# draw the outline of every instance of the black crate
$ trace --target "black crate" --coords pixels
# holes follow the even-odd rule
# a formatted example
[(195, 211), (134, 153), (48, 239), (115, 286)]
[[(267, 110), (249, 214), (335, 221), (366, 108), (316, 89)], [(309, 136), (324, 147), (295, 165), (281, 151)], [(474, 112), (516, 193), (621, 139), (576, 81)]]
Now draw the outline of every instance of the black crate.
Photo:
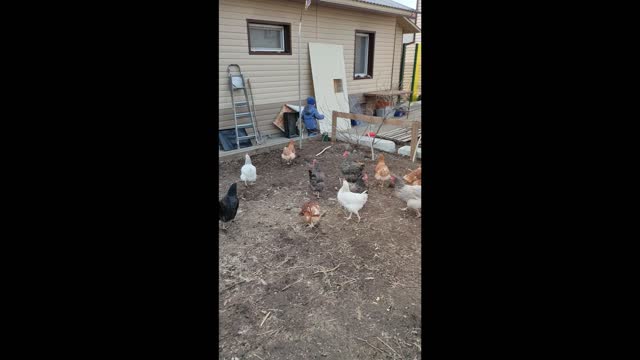
[(293, 138), (299, 136), (299, 129), (295, 126), (298, 119), (299, 113), (297, 112), (284, 112), (284, 121), (285, 137), (289, 138)]
[[(227, 129), (223, 130), (219, 130), (219, 149), (224, 151), (228, 151), (237, 149), (236, 136), (235, 129)], [(240, 148), (244, 148), (253, 146), (250, 139), (240, 140)], [(247, 136), (246, 130), (242, 128), (237, 130), (240, 136)]]

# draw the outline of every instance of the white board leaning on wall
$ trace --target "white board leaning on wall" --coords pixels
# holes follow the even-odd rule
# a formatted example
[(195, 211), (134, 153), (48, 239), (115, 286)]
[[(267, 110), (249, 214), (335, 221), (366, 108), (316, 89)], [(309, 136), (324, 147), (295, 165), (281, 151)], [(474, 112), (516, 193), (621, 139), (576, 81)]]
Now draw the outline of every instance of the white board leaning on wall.
[[(332, 111), (338, 111), (348, 113), (349, 109), (347, 82), (344, 62), (343, 45), (316, 43), (309, 43), (309, 50), (314, 90), (317, 108), (320, 113), (326, 118), (318, 122), (321, 132), (331, 133), (332, 117)], [(349, 119), (337, 118), (337, 130), (347, 130), (351, 128), (351, 123)]]

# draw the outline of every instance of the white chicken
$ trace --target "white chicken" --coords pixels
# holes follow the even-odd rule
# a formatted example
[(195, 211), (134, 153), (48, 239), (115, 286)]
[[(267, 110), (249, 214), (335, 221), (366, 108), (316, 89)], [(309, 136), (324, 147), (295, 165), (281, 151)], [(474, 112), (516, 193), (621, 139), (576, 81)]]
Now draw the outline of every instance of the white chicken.
[(407, 203), (407, 207), (400, 210), (406, 211), (409, 207), (413, 209), (417, 212), (417, 218), (421, 217), (420, 208), (421, 210), (421, 185), (406, 185), (402, 178), (397, 177), (393, 174), (391, 177), (391, 182), (396, 189), (394, 195)]
[(358, 212), (363, 208), (368, 199), (368, 195), (366, 190), (362, 193), (354, 193), (350, 191), (349, 184), (346, 180), (342, 180), (342, 186), (339, 190), (337, 196), (338, 202), (345, 208), (349, 211), (349, 216), (345, 219), (349, 220), (354, 212), (357, 215), (359, 223), (361, 218)]
[(256, 170), (256, 166), (252, 165), (250, 157), (247, 153), (245, 156), (245, 164), (242, 166), (241, 171), (240, 179), (245, 183), (245, 186), (247, 186), (247, 182), (255, 182), (257, 177)]

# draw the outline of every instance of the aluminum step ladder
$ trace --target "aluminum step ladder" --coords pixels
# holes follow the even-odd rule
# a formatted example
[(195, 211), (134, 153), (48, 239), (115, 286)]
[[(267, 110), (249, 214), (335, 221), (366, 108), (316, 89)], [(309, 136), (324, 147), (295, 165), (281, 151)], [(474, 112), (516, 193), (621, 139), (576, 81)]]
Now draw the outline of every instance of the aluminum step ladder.
[[(240, 140), (252, 139), (252, 145), (256, 145), (253, 140), (259, 144), (263, 143), (263, 139), (258, 130), (255, 117), (255, 108), (250, 84), (246, 78), (246, 82), (238, 64), (230, 64), (227, 68), (229, 79), (229, 89), (231, 96), (236, 135), (237, 149), (240, 149)], [(240, 136), (239, 129), (252, 129), (253, 133), (246, 136)], [(238, 122), (248, 118), (251, 121), (240, 123)], [(242, 93), (244, 100), (241, 99), (235, 100)], [(247, 82), (248, 84), (249, 92), (247, 92)]]

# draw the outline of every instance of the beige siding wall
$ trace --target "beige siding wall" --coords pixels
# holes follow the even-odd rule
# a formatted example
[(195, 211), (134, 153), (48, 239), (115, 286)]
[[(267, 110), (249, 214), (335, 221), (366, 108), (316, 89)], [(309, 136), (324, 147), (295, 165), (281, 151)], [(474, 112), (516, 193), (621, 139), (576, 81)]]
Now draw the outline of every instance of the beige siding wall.
[[(304, 2), (281, 0), (220, 0), (219, 7), (219, 108), (221, 127), (232, 126), (231, 101), (228, 86), (227, 65), (234, 63), (240, 65), (245, 77), (251, 79), (259, 127), (265, 134), (280, 132), (272, 123), (281, 106), (286, 103), (298, 104), (298, 23)], [(301, 93), (303, 101), (308, 96), (313, 96), (313, 87), (308, 50), (308, 42), (317, 42), (343, 45), (347, 78), (348, 93), (353, 94), (389, 88), (392, 82), (392, 69), (394, 85), (398, 83), (402, 42), (402, 31), (397, 25), (395, 16), (390, 16), (319, 6), (314, 2), (308, 10), (303, 13), (301, 60)], [(292, 55), (248, 55), (247, 19), (255, 19), (291, 23)], [(355, 30), (376, 31), (373, 79), (353, 80)]]
[[(422, 18), (421, 14), (417, 14), (417, 20), (416, 22), (418, 26), (422, 29)], [(421, 94), (421, 77), (417, 78), (418, 84), (418, 94)], [(416, 34), (416, 41), (417, 43), (421, 43), (421, 33), (417, 33), (419, 34)], [(422, 11), (421, 5), (422, 1), (418, 0), (417, 9), (417, 11)], [(421, 69), (421, 73), (422, 71), (422, 55), (424, 54), (419, 54), (421, 55), (421, 63), (420, 65)], [(421, 44), (420, 49), (421, 53), (422, 53), (423, 49)]]
[[(414, 63), (415, 59), (416, 44), (415, 43), (411, 44), (408, 44), (405, 57), (405, 65), (403, 73), (403, 90), (411, 90), (411, 84), (413, 76)], [(419, 83), (418, 84), (418, 93), (421, 93), (421, 85), (420, 78), (418, 78)]]
[[(273, 125), (275, 118), (285, 103), (295, 105), (297, 105), (297, 98), (290, 101), (256, 105), (255, 111), (259, 131), (263, 136), (270, 135), (277, 135), (282, 134), (282, 131)], [(225, 129), (234, 127), (233, 115), (231, 107), (224, 109), (219, 109), (219, 129)], [(358, 94), (350, 94), (350, 96), (354, 96), (360, 99), (360, 101), (364, 101), (364, 96), (362, 92)], [(330, 121), (331, 121), (331, 115), (324, 117)], [(242, 123), (247, 122), (247, 119), (242, 119)], [(248, 130), (248, 134), (252, 134), (252, 131)], [(303, 106), (305, 104), (303, 98)]]
[(399, 83), (400, 79), (400, 73), (402, 57), (403, 35), (402, 28), (398, 25), (396, 25), (396, 34), (394, 51), (393, 70), (393, 89), (399, 89), (401, 84)]
[(413, 74), (413, 66), (415, 58), (415, 51), (416, 47), (415, 43), (407, 44), (406, 48), (405, 59), (405, 63), (403, 71), (403, 90), (411, 90), (411, 82)]
[[(255, 113), (259, 131), (263, 136), (282, 133), (279, 129), (272, 124), (280, 110), (283, 104), (281, 103), (272, 103), (270, 104), (264, 104), (256, 105), (255, 109)], [(232, 111), (231, 107), (226, 109), (219, 109), (219, 129), (233, 128), (234, 124)], [(245, 123), (249, 119), (243, 118), (241, 123)], [(252, 132), (248, 130), (247, 132), (251, 134)], [(297, 100), (296, 102), (293, 104), (297, 104)]]
[[(422, 18), (420, 13), (418, 13), (416, 22), (417, 26), (421, 28), (422, 30)], [(417, 9), (415, 9), (419, 12), (421, 12), (422, 8), (421, 7), (421, 0), (418, 0), (417, 5)], [(416, 42), (421, 42), (421, 33), (417, 33), (419, 34), (416, 34)]]
[[(417, 93), (420, 94), (421, 94), (421, 81), (422, 77), (420, 76), (418, 76), (416, 79), (417, 83), (418, 81), (417, 88)], [(423, 49), (422, 48), (422, 44), (420, 44), (420, 48), (419, 51), (421, 52), (420, 57), (420, 64), (419, 62), (420, 69), (420, 73), (419, 75), (421, 75), (423, 71), (422, 66), (422, 53)]]
[[(411, 90), (411, 84), (413, 76), (413, 71), (415, 58), (416, 44), (409, 44), (406, 51), (405, 60), (403, 80), (403, 90)], [(416, 23), (422, 30), (422, 19), (421, 14), (418, 14), (416, 19)], [(421, 33), (415, 33), (415, 43), (421, 43)], [(421, 0), (418, 0), (416, 10), (421, 12)], [(421, 93), (421, 81), (418, 84), (418, 92)]]

